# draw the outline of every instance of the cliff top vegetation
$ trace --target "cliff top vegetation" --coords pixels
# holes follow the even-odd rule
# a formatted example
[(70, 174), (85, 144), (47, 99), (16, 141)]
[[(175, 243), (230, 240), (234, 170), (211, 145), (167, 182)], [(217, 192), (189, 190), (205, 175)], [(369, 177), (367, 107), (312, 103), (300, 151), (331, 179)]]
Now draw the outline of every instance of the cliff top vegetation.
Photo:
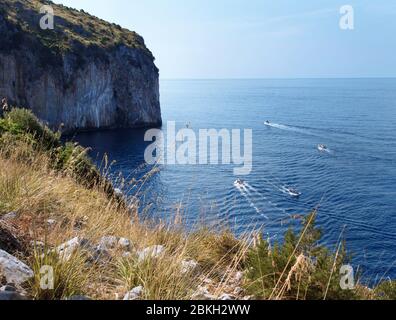
[[(147, 48), (142, 37), (135, 32), (127, 30), (116, 24), (107, 22), (88, 13), (82, 10), (78, 10), (61, 5), (56, 4), (50, 1), (40, 0), (2, 0), (0, 3), (0, 25), (2, 44), (2, 51), (6, 48), (11, 49), (17, 48), (22, 41), (26, 42), (25, 37), (28, 35), (39, 40), (44, 46), (50, 49), (55, 53), (73, 52), (77, 50), (83, 50), (87, 48), (101, 48), (110, 49), (122, 45), (132, 48), (140, 49), (148, 55), (153, 58), (152, 54)], [(49, 29), (43, 30), (40, 26), (40, 20), (45, 15), (39, 11), (45, 5), (53, 7), (54, 13), (54, 30)]]

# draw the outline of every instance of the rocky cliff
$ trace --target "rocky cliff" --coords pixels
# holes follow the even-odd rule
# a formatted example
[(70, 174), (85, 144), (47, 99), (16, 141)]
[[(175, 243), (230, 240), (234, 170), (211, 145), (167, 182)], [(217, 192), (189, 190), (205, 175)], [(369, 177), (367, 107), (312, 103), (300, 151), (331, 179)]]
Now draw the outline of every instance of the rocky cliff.
[[(0, 4), (0, 97), (7, 97), (11, 104), (29, 108), (42, 120), (46, 122), (53, 128), (63, 127), (63, 131), (83, 130), (88, 129), (161, 125), (161, 115), (159, 99), (159, 73), (152, 54), (146, 47), (142, 37), (117, 25), (109, 23), (85, 13), (46, 1), (30, 0), (2, 0)], [(40, 26), (40, 20), (45, 15), (40, 13), (40, 8), (44, 5), (50, 5), (54, 11), (54, 29), (43, 30)]]

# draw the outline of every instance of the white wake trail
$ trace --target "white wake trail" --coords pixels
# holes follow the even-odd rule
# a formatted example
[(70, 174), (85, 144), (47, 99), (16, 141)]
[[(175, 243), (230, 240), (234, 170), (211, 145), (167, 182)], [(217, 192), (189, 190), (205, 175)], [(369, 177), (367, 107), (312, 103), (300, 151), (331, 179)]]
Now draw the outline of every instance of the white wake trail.
[(270, 204), (273, 208), (278, 210), (284, 214), (287, 214), (285, 210), (281, 208), (275, 203), (268, 199), (267, 197), (254, 187), (249, 184), (245, 183), (245, 187), (251, 191), (249, 192), (253, 192), (258, 196), (259, 196)]
[(294, 132), (300, 133), (302, 134), (315, 135), (313, 132), (307, 129), (300, 128), (298, 127), (285, 125), (281, 124), (273, 123), (265, 123), (266, 126), (282, 130)]
[(245, 186), (241, 186), (235, 185), (235, 186), (237, 189), (241, 194), (247, 201), (252, 208), (259, 214), (264, 217), (264, 218), (269, 219), (266, 215), (264, 215), (261, 211), (253, 202), (249, 195), (249, 191)]

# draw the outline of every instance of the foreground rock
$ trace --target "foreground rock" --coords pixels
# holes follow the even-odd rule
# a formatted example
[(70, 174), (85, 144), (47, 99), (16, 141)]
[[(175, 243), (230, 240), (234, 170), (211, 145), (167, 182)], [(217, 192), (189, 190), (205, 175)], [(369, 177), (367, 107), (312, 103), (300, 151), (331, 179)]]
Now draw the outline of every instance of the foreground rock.
[(128, 239), (124, 238), (120, 238), (118, 242), (118, 246), (123, 250), (125, 251), (129, 251), (131, 248), (131, 241)]
[(137, 287), (128, 292), (124, 297), (123, 300), (127, 301), (127, 300), (131, 301), (132, 300), (139, 300), (143, 297), (142, 296), (144, 289), (142, 286), (138, 286), (140, 287)]
[(74, 254), (80, 251), (86, 256), (88, 262), (92, 263), (96, 263), (105, 264), (111, 261), (117, 254), (121, 252), (123, 257), (129, 257), (131, 254), (130, 250), (131, 246), (131, 241), (125, 238), (120, 238), (113, 236), (103, 236), (99, 241), (96, 246), (89, 241), (80, 237), (76, 237), (64, 243), (52, 251), (57, 253), (62, 261), (66, 262), (70, 260)]
[(27, 300), (27, 298), (26, 297), (22, 295), (17, 292), (3, 291), (2, 293), (0, 290), (0, 301), (12, 301), (23, 300)]
[(27, 300), (26, 296), (21, 294), (22, 293), (17, 292), (17, 288), (15, 286), (11, 285), (7, 285), (0, 288), (0, 301), (4, 301), (23, 300)]
[(116, 249), (119, 249), (125, 251), (129, 251), (131, 248), (131, 241), (128, 239), (124, 238), (120, 238), (113, 236), (105, 236), (100, 239), (100, 240), (97, 247), (97, 250), (102, 251), (108, 251)]
[(144, 262), (142, 261), (152, 258), (150, 259), (155, 259), (160, 257), (164, 254), (165, 250), (165, 247), (161, 245), (157, 245), (149, 247), (148, 247), (144, 249), (137, 252), (138, 260), (140, 262)]
[(233, 296), (229, 294), (222, 294), (218, 299), (218, 300), (227, 301), (235, 300), (236, 298)]
[(195, 260), (183, 260), (181, 264), (182, 265), (181, 272), (183, 274), (192, 273), (197, 270), (199, 265), (198, 264)]
[(61, 260), (65, 261), (65, 262), (70, 260), (73, 255), (80, 249), (84, 249), (89, 248), (90, 245), (88, 240), (80, 238), (81, 237), (76, 237), (72, 239), (59, 246), (55, 249), (55, 251), (59, 256)]
[(105, 236), (100, 239), (100, 240), (97, 247), (97, 250), (102, 251), (106, 251), (111, 250), (116, 248), (118, 244), (118, 238), (114, 236)]
[(18, 216), (16, 212), (12, 212), (5, 214), (3, 216), (2, 215), (0, 219), (6, 221), (13, 220), (17, 219)]
[(25, 264), (17, 258), (2, 250), (0, 250), (0, 272), (6, 279), (7, 283), (11, 283), (20, 286), (34, 276), (33, 271)]
[(216, 296), (215, 296), (211, 294), (210, 293), (207, 287), (203, 286), (198, 286), (197, 290), (194, 292), (191, 298), (193, 299), (191, 300), (216, 300)]
[(24, 242), (20, 240), (16, 235), (17, 235), (17, 231), (11, 224), (4, 220), (0, 220), (0, 249), (1, 249), (11, 254), (14, 254), (18, 252), (25, 252)]
[(103, 236), (100, 240), (97, 246), (93, 250), (92, 256), (95, 262), (101, 262), (105, 263), (111, 260), (117, 253), (122, 252), (122, 257), (128, 258), (131, 254), (130, 250), (131, 248), (131, 243), (129, 239), (124, 238), (120, 238), (113, 236)]

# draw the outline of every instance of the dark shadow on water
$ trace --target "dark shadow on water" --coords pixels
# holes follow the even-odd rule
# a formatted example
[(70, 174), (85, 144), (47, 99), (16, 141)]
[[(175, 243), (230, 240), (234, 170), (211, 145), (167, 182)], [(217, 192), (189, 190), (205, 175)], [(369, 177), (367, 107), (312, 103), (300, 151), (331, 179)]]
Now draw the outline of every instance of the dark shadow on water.
[(82, 145), (83, 147), (90, 148), (90, 155), (97, 161), (101, 161), (101, 160), (105, 154), (110, 155), (110, 161), (123, 159), (123, 161), (127, 161), (129, 165), (140, 165), (144, 160), (144, 151), (151, 142), (144, 142), (144, 135), (148, 129), (142, 128), (137, 129), (123, 129), (107, 130), (87, 132), (78, 133), (72, 136), (66, 136), (62, 138), (66, 141), (75, 141)]

